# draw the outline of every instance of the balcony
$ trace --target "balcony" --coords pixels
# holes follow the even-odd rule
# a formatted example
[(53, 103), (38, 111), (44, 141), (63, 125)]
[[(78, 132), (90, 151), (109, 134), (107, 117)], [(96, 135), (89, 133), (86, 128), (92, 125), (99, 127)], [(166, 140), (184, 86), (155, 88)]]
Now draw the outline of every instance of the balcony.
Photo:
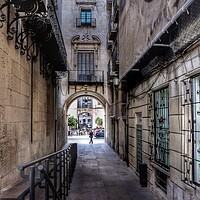
[(104, 79), (104, 72), (100, 70), (91, 71), (89, 70), (84, 70), (86, 71), (80, 70), (70, 70), (69, 73), (69, 78), (68, 80), (69, 84), (74, 85), (72, 84), (79, 85), (77, 84), (84, 85), (82, 84), (94, 85), (98, 84), (99, 85), (103, 85)]
[(118, 73), (117, 69), (115, 72), (112, 65), (112, 60), (109, 60), (107, 68), (108, 68), (107, 75), (108, 84), (109, 84), (114, 81), (113, 80), (113, 79), (118, 78), (119, 71)]
[(96, 0), (76, 0), (76, 4), (83, 5), (96, 5)]
[(113, 0), (107, 0), (107, 10), (112, 10), (112, 4)]
[(112, 40), (109, 40), (109, 33), (107, 36), (107, 50), (112, 50), (113, 42)]
[[(30, 1), (26, 0), (15, 0), (9, 1), (5, 0), (5, 2), (0, 8), (1, 18), (2, 18), (1, 22), (5, 22), (7, 18), (7, 29), (8, 39), (11, 40), (13, 39), (15, 42), (15, 48), (20, 50), (21, 55), (26, 55), (29, 61), (34, 54), (35, 60), (38, 55), (37, 51), (33, 48), (35, 43), (40, 49), (45, 58), (45, 63), (53, 69), (53, 71), (67, 71), (67, 55), (61, 31), (59, 23), (56, 12), (55, 4), (51, 1), (47, 2), (42, 0), (34, 0)], [(8, 12), (4, 11), (7, 6)], [(13, 8), (13, 13), (9, 11)], [(7, 17), (3, 12), (7, 13)], [(0, 28), (4, 25), (2, 24)], [(31, 38), (31, 40), (28, 39)]]
[(119, 0), (113, 0), (113, 11), (114, 9), (113, 17), (113, 21), (116, 23), (118, 23), (119, 15)]
[(112, 52), (112, 66), (113, 64), (112, 70), (114, 71), (118, 71), (119, 69), (119, 59), (118, 46), (116, 46), (118, 45), (114, 46), (114, 48)]
[(109, 26), (109, 32), (108, 39), (111, 40), (115, 41), (116, 37), (117, 37), (118, 29), (118, 24), (115, 23), (110, 21)]
[(96, 27), (96, 18), (87, 18), (89, 19), (81, 18), (77, 18), (76, 21), (76, 27), (86, 27), (84, 26), (91, 27)]

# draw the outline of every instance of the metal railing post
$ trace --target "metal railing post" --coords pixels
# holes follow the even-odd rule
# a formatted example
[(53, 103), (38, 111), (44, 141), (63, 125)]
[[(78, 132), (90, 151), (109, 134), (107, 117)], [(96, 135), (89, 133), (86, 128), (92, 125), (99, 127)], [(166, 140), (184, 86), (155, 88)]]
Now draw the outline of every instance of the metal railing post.
[[(49, 186), (47, 180), (45, 180), (45, 200), (49, 200)], [(45, 167), (48, 174), (49, 172), (49, 159), (45, 160)]]
[[(45, 200), (53, 199), (54, 200), (60, 199), (65, 200), (68, 195), (68, 192), (70, 188), (70, 184), (72, 181), (72, 177), (75, 170), (76, 161), (77, 157), (77, 144), (69, 144), (67, 148), (51, 154), (42, 158), (36, 160), (19, 166), (20, 174), (22, 178), (26, 181), (28, 181), (29, 185), (18, 197), (20, 200), (27, 199), (28, 194), (30, 200), (36, 200), (36, 192), (41, 192), (43, 189), (43, 193), (39, 195), (43, 195)], [(37, 186), (37, 191), (36, 189)]]
[[(54, 155), (54, 176), (53, 174), (54, 180), (54, 186), (56, 190), (57, 188), (57, 155)], [(57, 195), (53, 194), (53, 199), (56, 200), (56, 196)]]
[(30, 184), (30, 198), (31, 200), (35, 200), (35, 168), (36, 167), (32, 166), (30, 168), (30, 174), (29, 178)]

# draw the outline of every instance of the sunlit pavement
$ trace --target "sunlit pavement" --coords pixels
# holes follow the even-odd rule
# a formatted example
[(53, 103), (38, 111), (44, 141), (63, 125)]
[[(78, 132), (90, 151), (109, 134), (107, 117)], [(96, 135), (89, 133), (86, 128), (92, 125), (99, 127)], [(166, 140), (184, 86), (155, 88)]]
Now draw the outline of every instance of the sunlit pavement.
[[(70, 143), (86, 144), (90, 144), (89, 143), (90, 140), (89, 135), (79, 135), (81, 136), (77, 135), (71, 135), (73, 136), (68, 136), (68, 138), (67, 142)], [(105, 139), (103, 138), (97, 138), (93, 137), (93, 144), (105, 143)]]

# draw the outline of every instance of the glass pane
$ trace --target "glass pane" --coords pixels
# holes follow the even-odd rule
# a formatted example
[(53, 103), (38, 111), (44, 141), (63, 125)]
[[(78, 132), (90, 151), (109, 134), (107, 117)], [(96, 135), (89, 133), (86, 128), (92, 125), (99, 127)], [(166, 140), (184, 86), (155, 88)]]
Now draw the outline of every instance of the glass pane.
[(94, 55), (93, 51), (92, 53), (85, 53), (79, 52), (78, 55), (77, 65), (78, 73), (78, 80), (81, 81), (91, 81), (92, 77), (93, 74), (94, 76)]
[(91, 20), (92, 14), (90, 10), (82, 10), (81, 13), (81, 23), (83, 26), (86, 25), (90, 26), (91, 24)]

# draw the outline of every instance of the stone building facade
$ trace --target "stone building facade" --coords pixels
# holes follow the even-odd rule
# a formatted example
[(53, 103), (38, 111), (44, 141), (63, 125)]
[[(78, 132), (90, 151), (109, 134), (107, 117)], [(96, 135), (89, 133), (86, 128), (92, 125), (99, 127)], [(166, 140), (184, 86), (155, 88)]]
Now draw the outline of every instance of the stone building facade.
[[(0, 20), (0, 69), (0, 85), (2, 93), (0, 99), (0, 192), (10, 187), (19, 180), (17, 165), (32, 160), (62, 148), (66, 138), (66, 118), (69, 107), (76, 99), (87, 96), (98, 100), (104, 107), (106, 117), (105, 121), (106, 141), (138, 176), (157, 194), (165, 199), (190, 200), (200, 199), (200, 157), (199, 152), (200, 146), (199, 107), (200, 69), (199, 41), (200, 29), (199, 0), (139, 0), (135, 1), (127, 0), (76, 0), (65, 1), (54, 1), (54, 5), (49, 6), (48, 16), (54, 16), (57, 11), (63, 37), (56, 38), (59, 25), (55, 23), (55, 17), (42, 28), (33, 22), (45, 22), (35, 9), (39, 7), (40, 13), (47, 6), (47, 2), (26, 8), (34, 15), (27, 15), (25, 21), (17, 20), (18, 24), (13, 21), (18, 29), (13, 29), (7, 21), (7, 13), (12, 19), (15, 14), (26, 13), (25, 6), (12, 5), (2, 3), (0, 9), (2, 14)], [(27, 30), (34, 34), (24, 37)], [(8, 5), (11, 11), (6, 13)], [(64, 54), (67, 48), (68, 57)]]
[[(163, 1), (159, 0), (127, 1), (121, 0), (119, 3), (119, 17), (117, 38), (119, 51), (119, 75), (120, 85), (116, 89), (118, 96), (117, 105), (122, 105), (115, 108), (115, 113), (118, 114), (118, 122), (122, 128), (119, 134), (119, 153), (121, 157), (125, 159), (130, 168), (137, 173), (140, 177), (147, 178), (148, 186), (159, 195), (166, 199), (177, 199), (181, 200), (192, 199), (196, 200), (200, 198), (200, 162), (199, 145), (200, 141), (199, 130), (199, 76), (200, 59), (199, 50), (199, 36), (200, 16), (198, 10), (200, 5), (198, 1)], [(145, 167), (147, 170), (147, 176), (144, 176)]]
[[(1, 17), (0, 22), (0, 88), (1, 92), (0, 99), (0, 193), (9, 188), (20, 180), (18, 168), (20, 164), (28, 162), (51, 153), (58, 149), (62, 148), (65, 142), (65, 135), (59, 130), (61, 129), (56, 123), (56, 104), (59, 104), (56, 94), (58, 87), (56, 84), (56, 73), (49, 65), (56, 67), (48, 57), (44, 48), (47, 44), (42, 41), (48, 41), (40, 30), (32, 35), (33, 31), (32, 27), (26, 27), (27, 32), (25, 31), (25, 26), (20, 19), (17, 14), (24, 15), (28, 10), (30, 15), (25, 18), (25, 22), (32, 22), (37, 27), (36, 22), (46, 23), (40, 17), (39, 11), (35, 14), (37, 7), (30, 5), (31, 10), (24, 5), (20, 6), (8, 3), (11, 1), (1, 1), (0, 6)], [(46, 4), (39, 4), (39, 9), (43, 10)], [(41, 40), (44, 40), (39, 42), (36, 34), (40, 34)], [(54, 133), (56, 128), (59, 134)], [(35, 17), (33, 22), (31, 17)]]
[(68, 60), (67, 58), (69, 73), (65, 76), (67, 77), (61, 81), (65, 92), (62, 96), (63, 109), (67, 112), (70, 105), (76, 100), (81, 97), (88, 97), (93, 98), (100, 102), (104, 108), (106, 117), (105, 121), (106, 135), (107, 142), (111, 142), (109, 138), (110, 130), (109, 126), (110, 122), (108, 117), (111, 113), (110, 106), (110, 98), (109, 87), (107, 83), (107, 67), (109, 56), (107, 49), (107, 39), (106, 41), (108, 30), (108, 16), (106, 0), (96, 1), (98, 0), (77, 0), (73, 1), (62, 1), (62, 32), (68, 55)]

